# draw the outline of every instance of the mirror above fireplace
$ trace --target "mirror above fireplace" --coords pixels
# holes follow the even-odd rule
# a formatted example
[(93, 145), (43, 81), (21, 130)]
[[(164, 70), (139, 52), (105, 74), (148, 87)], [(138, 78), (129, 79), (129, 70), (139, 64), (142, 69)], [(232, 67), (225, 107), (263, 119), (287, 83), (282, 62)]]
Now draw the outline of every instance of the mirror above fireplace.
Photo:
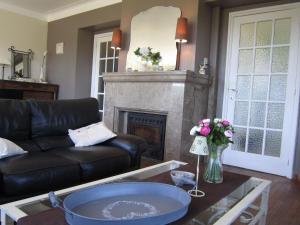
[(140, 47), (141, 48), (148, 47), (152, 48), (154, 52), (160, 52), (162, 57), (160, 64), (166, 70), (174, 70), (176, 63), (176, 56), (177, 52), (175, 38), (177, 19), (181, 16), (181, 11), (179, 8), (173, 7), (156, 6), (140, 13), (133, 17), (131, 23), (131, 34), (130, 47), (127, 55), (127, 59), (126, 68), (138, 69), (139, 67), (140, 61), (134, 53), (135, 50)]

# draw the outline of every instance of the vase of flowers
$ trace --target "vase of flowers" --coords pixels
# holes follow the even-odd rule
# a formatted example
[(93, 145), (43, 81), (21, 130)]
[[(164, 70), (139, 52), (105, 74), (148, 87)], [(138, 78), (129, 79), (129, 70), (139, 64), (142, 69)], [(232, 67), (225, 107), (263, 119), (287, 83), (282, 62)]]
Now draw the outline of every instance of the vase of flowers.
[[(153, 69), (158, 68), (158, 66), (162, 58), (160, 54), (160, 52), (152, 52), (152, 48), (148, 47), (144, 47), (142, 48), (138, 47), (133, 53), (141, 59), (142, 66), (142, 70), (145, 71), (153, 70)], [(152, 68), (151, 67), (152, 64)]]
[(204, 180), (209, 183), (222, 183), (223, 181), (222, 153), (228, 146), (232, 141), (234, 130), (232, 126), (229, 121), (216, 118), (212, 121), (208, 119), (201, 120), (198, 125), (192, 128), (190, 134), (196, 136), (202, 136), (206, 137), (208, 146), (209, 154), (207, 165), (205, 169), (204, 176)]

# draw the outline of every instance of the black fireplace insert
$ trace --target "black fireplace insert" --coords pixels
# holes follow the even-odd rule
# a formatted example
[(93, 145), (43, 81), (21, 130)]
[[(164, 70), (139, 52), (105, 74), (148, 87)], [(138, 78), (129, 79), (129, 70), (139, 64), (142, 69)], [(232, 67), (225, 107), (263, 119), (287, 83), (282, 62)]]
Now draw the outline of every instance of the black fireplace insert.
[(142, 137), (146, 140), (149, 146), (148, 150), (144, 153), (143, 157), (158, 161), (163, 161), (164, 157), (165, 138), (166, 128), (166, 123), (167, 117), (166, 115), (162, 115), (146, 113), (132, 112), (128, 112), (127, 133)]

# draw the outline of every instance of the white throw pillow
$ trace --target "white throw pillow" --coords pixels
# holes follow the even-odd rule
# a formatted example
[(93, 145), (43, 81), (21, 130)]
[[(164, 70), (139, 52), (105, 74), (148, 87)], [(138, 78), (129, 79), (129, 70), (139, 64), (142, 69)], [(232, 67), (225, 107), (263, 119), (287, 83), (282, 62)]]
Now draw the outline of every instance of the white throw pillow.
[(76, 147), (80, 147), (89, 146), (101, 143), (112, 138), (117, 136), (117, 135), (107, 128), (103, 122), (99, 122), (99, 123), (92, 124), (88, 126), (84, 127), (74, 130), (69, 129), (69, 136), (74, 143)]
[(0, 138), (0, 159), (16, 155), (19, 155), (27, 153), (27, 151), (25, 151), (20, 147), (14, 143), (9, 140), (2, 138)]

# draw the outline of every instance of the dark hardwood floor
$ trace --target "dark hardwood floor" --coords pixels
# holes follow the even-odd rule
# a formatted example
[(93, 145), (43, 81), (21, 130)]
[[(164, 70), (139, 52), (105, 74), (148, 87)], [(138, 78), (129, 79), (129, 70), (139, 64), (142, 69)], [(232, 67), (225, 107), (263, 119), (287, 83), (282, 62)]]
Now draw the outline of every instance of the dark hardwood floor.
[[(269, 210), (267, 220), (267, 225), (300, 225), (300, 182), (290, 180), (286, 178), (274, 175), (267, 174), (234, 167), (224, 166), (224, 170), (231, 172), (236, 173), (252, 176), (264, 179), (271, 180), (272, 184), (270, 193), (269, 206)], [(143, 160), (142, 163), (142, 167), (146, 167), (155, 164), (155, 163)]]
[(286, 178), (274, 175), (256, 172), (244, 169), (226, 166), (225, 166), (224, 170), (232, 172), (243, 174), (260, 178), (265, 179), (273, 181), (272, 182), (269, 201), (269, 210), (267, 220), (267, 225), (300, 225), (300, 183)]

